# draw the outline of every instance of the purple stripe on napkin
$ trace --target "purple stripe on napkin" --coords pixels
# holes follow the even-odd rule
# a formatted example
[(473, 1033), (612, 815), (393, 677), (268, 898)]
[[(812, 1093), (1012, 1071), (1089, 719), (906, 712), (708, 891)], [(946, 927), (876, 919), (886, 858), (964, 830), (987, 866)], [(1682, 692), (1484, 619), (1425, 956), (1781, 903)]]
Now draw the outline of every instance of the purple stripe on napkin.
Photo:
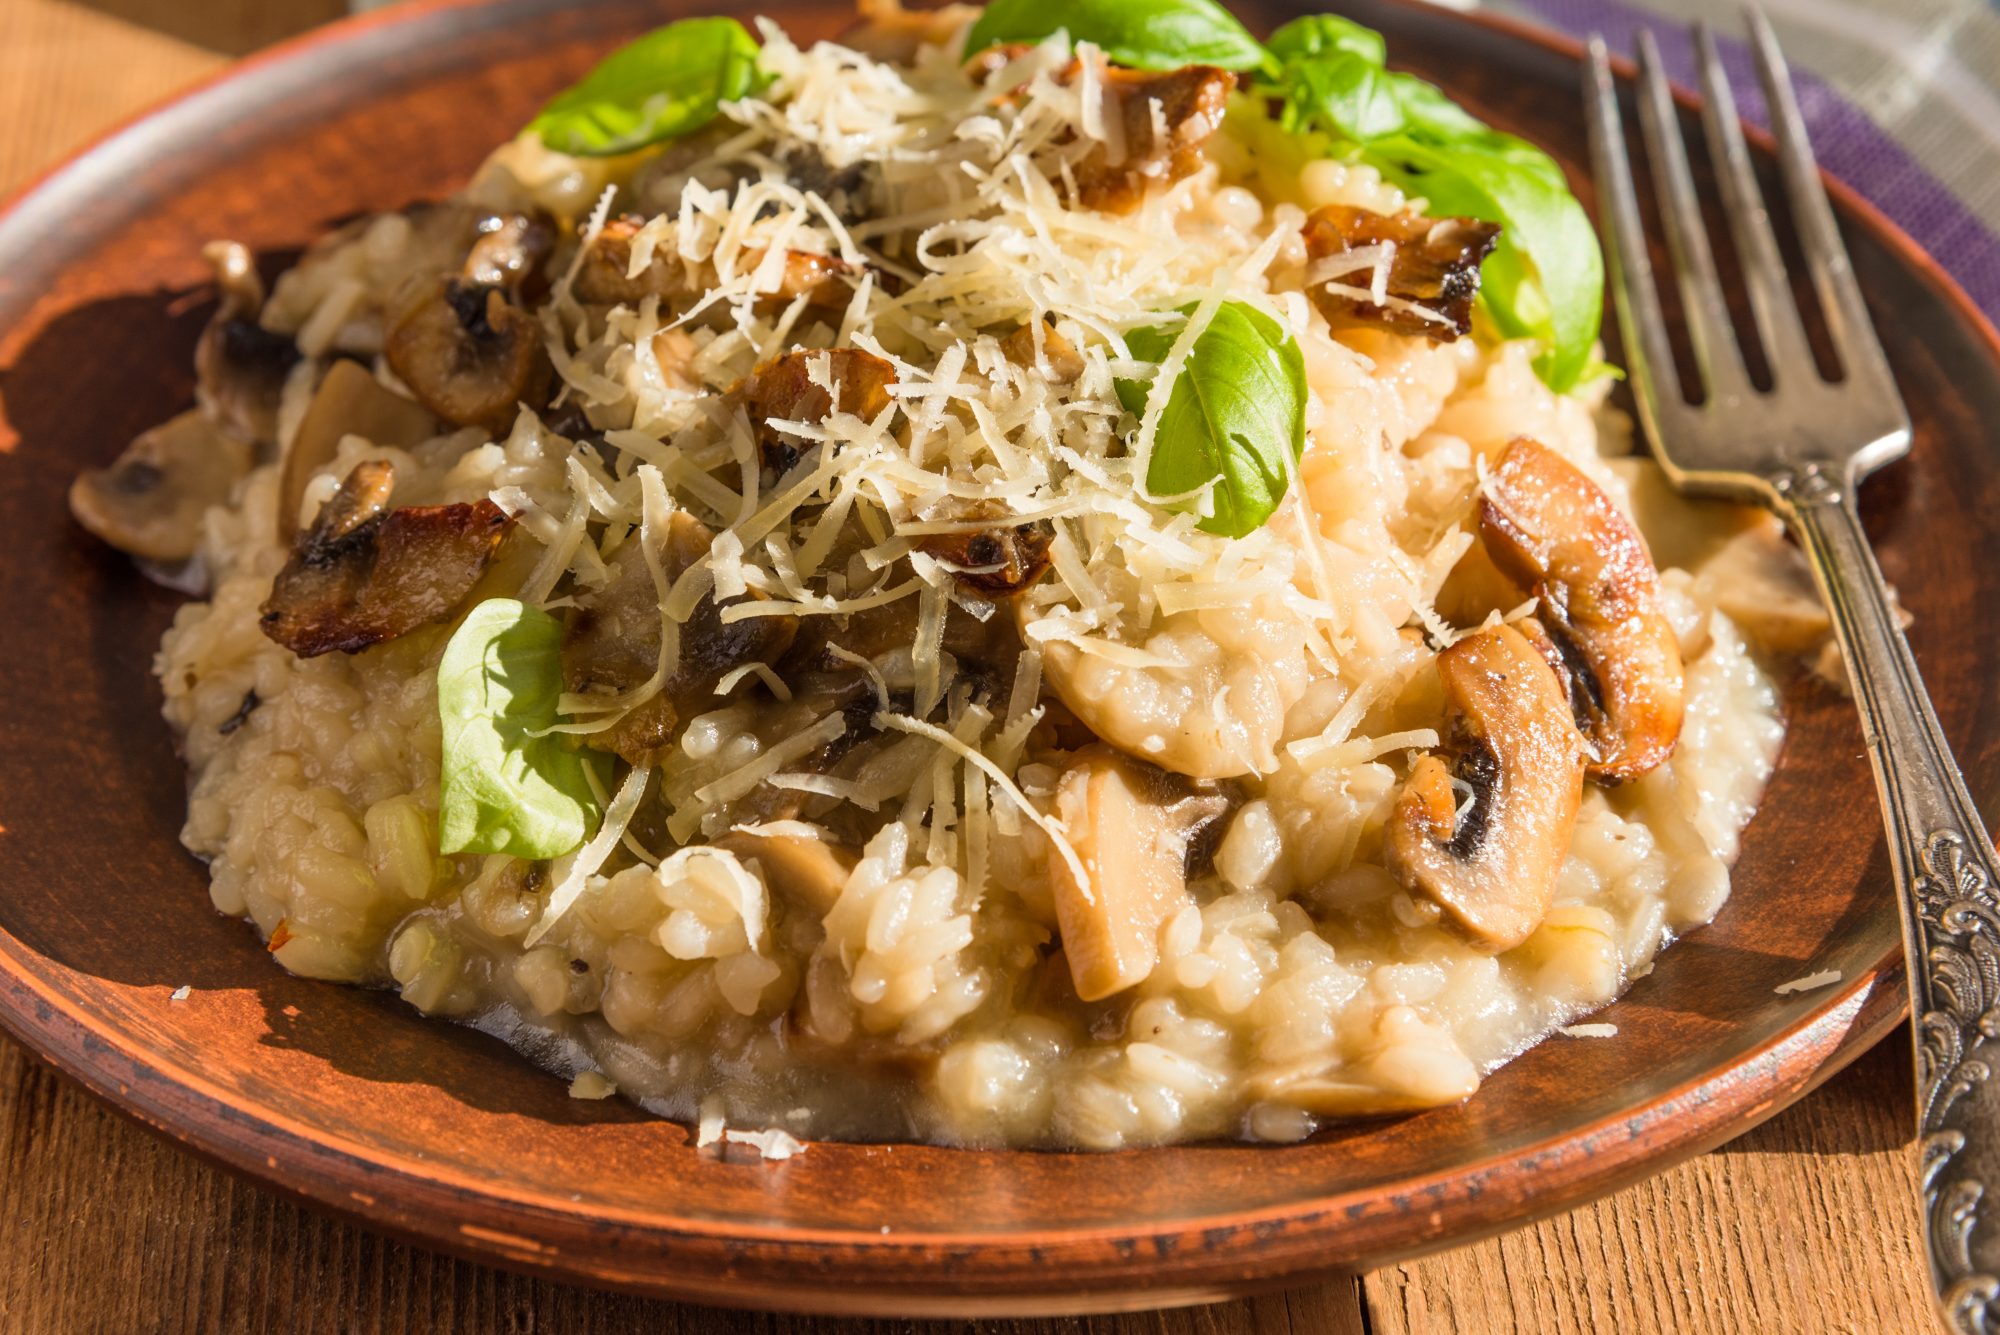
[[(1796, 67), (1792, 77), (1819, 163), (1886, 214), (1947, 269), (1991, 320), (2000, 323), (2000, 239), (1947, 188), (1922, 168), (1914, 157), (1828, 82)], [(1516, 0), (1517, 4), (1577, 37), (1600, 32), (1614, 53), (1632, 54), (1639, 28), (1653, 27), (1669, 77), (1684, 87), (1699, 87), (1692, 37), (1685, 27), (1615, 0)], [(1722, 58), (1741, 112), (1748, 122), (1769, 128), (1768, 108), (1746, 42), (1718, 33)]]

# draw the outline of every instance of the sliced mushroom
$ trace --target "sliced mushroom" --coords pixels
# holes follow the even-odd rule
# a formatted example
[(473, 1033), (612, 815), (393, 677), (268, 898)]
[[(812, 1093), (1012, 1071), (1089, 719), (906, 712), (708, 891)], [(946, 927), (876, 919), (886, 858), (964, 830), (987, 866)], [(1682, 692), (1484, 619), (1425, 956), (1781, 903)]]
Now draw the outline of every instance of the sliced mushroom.
[(1482, 263), (1498, 242), (1500, 226), (1473, 218), (1433, 218), (1411, 213), (1387, 215), (1338, 204), (1322, 206), (1308, 216), (1302, 230), (1308, 253), (1306, 283), (1315, 304), (1332, 328), (1372, 327), (1449, 343), (1469, 332), (1471, 308), (1479, 288)]
[(352, 653), (447, 618), (472, 592), (515, 520), (491, 501), (388, 509), (394, 486), (394, 467), (385, 461), (371, 460), (358, 464), (320, 513), (274, 581), (272, 592), (262, 607), (261, 628), (268, 637), (304, 658), (335, 651)]
[[(678, 660), (659, 693), (626, 714), (610, 729), (585, 736), (586, 743), (635, 763), (644, 763), (677, 736), (682, 725), (696, 714), (721, 706), (715, 687), (727, 673), (750, 662), (774, 663), (787, 650), (797, 627), (795, 617), (751, 617), (724, 623), (720, 608), (738, 600), (717, 601), (712, 592), (704, 595), (680, 625)], [(562, 657), (567, 688), (582, 695), (616, 696), (643, 686), (658, 670), (662, 647), (661, 600), (642, 544), (635, 536), (611, 558), (611, 578), (604, 587), (583, 596), (566, 630)], [(705, 555), (713, 541), (714, 533), (683, 510), (673, 513), (657, 559), (669, 586)]]
[(838, 898), (860, 855), (854, 850), (832, 840), (826, 832), (797, 821), (780, 821), (761, 825), (741, 826), (711, 841), (711, 846), (732, 852), (745, 861), (755, 861), (767, 888), (793, 905), (822, 918)]
[[(1078, 203), (1085, 207), (1122, 215), (1138, 209), (1151, 185), (1170, 183), (1190, 175), (1201, 166), (1203, 145), (1219, 129), (1236, 82), (1231, 72), (1209, 65), (1190, 65), (1166, 71), (1141, 71), (1112, 66), (1098, 58), (1096, 69), (1103, 100), (1102, 116), (1117, 123), (1117, 133), (1093, 144), (1069, 163)], [(1030, 48), (1021, 44), (1004, 44), (978, 52), (966, 62), (965, 71), (975, 81), (987, 79)], [(1058, 86), (1072, 86), (1082, 79), (1085, 67), (1079, 58), (1052, 75)], [(1077, 143), (1075, 132), (1066, 132), (1057, 142), (1064, 145)], [(1007, 93), (1001, 100), (1014, 101), (1020, 94)]]
[(1051, 884), (1063, 948), (1079, 999), (1097, 1001), (1139, 983), (1157, 963), (1159, 929), (1191, 900), (1187, 888), (1191, 851), (1213, 842), (1204, 836), (1228, 814), (1230, 799), (1211, 785), (1199, 785), (1098, 743), (1077, 754), (1057, 786), (1056, 812), (1088, 879), (1080, 882), (1065, 858), (1050, 857)]
[(1047, 320), (1041, 322), (1039, 357), (1037, 351), (1037, 330), (1034, 324), (1024, 324), (1001, 339), (1002, 354), (1018, 365), (1037, 370), (1053, 384), (1068, 385), (1080, 378), (1087, 367), (1081, 352)]
[(201, 541), (203, 516), (210, 507), (226, 503), (235, 485), (252, 466), (252, 450), (248, 441), (219, 432), (201, 410), (190, 410), (138, 436), (109, 468), (87, 470), (72, 482), (68, 497), (72, 514), (83, 527), (111, 546), (138, 557), (165, 562), (185, 561), (194, 555)]
[(1475, 943), (1488, 950), (1503, 951), (1525, 940), (1546, 913), (1571, 839), (1581, 795), (1585, 759), (1563, 687), (1530, 637), (1506, 623), (1473, 633), (1442, 651), (1436, 659), (1448, 712), (1444, 745), (1416, 760), (1383, 834), (1385, 862), (1408, 890), (1438, 905)]
[(1123, 154), (1115, 154), (1107, 144), (1097, 145), (1072, 166), (1080, 204), (1110, 213), (1128, 213), (1138, 208), (1150, 184), (1174, 182), (1191, 174), (1202, 165), (1202, 147), (1220, 126), (1236, 78), (1226, 70), (1206, 65), (1193, 65), (1159, 73), (1107, 67), (1101, 72), (1110, 115), (1116, 115), (1122, 126)]
[(404, 304), (387, 338), (385, 352), (391, 367), (428, 410), (456, 425), (501, 429), (524, 401), (538, 405), (551, 372), (537, 319), (512, 301), (507, 288), (452, 276), (421, 283)]
[[(911, 653), (919, 632), (919, 599), (912, 596), (847, 614), (807, 616), (778, 671), (798, 691), (850, 690), (872, 681), (855, 660), (865, 660), (883, 674), (892, 693), (911, 689)], [(1014, 617), (996, 614), (980, 619), (954, 601), (945, 611), (940, 648), (956, 665), (956, 677), (989, 696), (1010, 687), (1023, 644)]]
[[(691, 267), (677, 256), (656, 251), (637, 275), (631, 273), (633, 241), (645, 220), (633, 217), (608, 219), (587, 248), (571, 289), (578, 300), (591, 304), (636, 306), (649, 295), (668, 305), (702, 295), (717, 282), (712, 267), (704, 262)], [(776, 288), (768, 296), (781, 306), (805, 295), (814, 306), (843, 306), (853, 291), (848, 279), (857, 268), (835, 255), (799, 250), (787, 250)], [(749, 251), (743, 261), (752, 270), (763, 263), (767, 251)]]
[(766, 472), (782, 477), (809, 448), (810, 442), (776, 424), (783, 422), (820, 423), (836, 410), (836, 397), (825, 387), (828, 383), (838, 388), (837, 410), (873, 421), (891, 404), (889, 390), (896, 382), (895, 366), (879, 356), (856, 348), (845, 347), (828, 350), (794, 350), (758, 366), (733, 392), (752, 422)]
[(257, 322), (266, 294), (249, 249), (235, 242), (213, 242), (202, 252), (214, 269), (222, 301), (196, 346), (197, 399), (223, 431), (254, 444), (269, 444), (276, 440), (278, 407), (285, 380), (302, 355), (289, 335), (265, 329)]
[(962, 507), (949, 517), (986, 522), (988, 526), (974, 530), (924, 535), (916, 540), (916, 548), (944, 564), (962, 586), (985, 598), (1007, 598), (1025, 591), (1049, 569), (1053, 530), (1047, 522), (1007, 523), (1007, 511), (995, 502), (983, 502)]
[(341, 440), (352, 434), (375, 446), (408, 449), (438, 434), (438, 422), (426, 408), (382, 386), (364, 366), (344, 358), (331, 363), (295, 432), (286, 455), (280, 481), (277, 520), (280, 539), (289, 544), (296, 533), (298, 515), (308, 483), (335, 458)]
[(1578, 726), (1591, 744), (1590, 777), (1606, 784), (1640, 777), (1672, 755), (1684, 716), (1684, 678), (1677, 636), (1661, 608), (1658, 574), (1641, 536), (1601, 489), (1556, 453), (1528, 439), (1514, 441), (1487, 479), (1479, 511), (1482, 541), (1497, 568), (1539, 599), (1538, 616), (1555, 650), (1554, 665), (1567, 671)]
[(554, 249), (557, 237), (555, 223), (545, 213), (484, 214), (476, 224), (477, 239), (468, 248), (461, 276), (471, 284), (506, 288), (534, 299), (543, 277), (542, 267)]

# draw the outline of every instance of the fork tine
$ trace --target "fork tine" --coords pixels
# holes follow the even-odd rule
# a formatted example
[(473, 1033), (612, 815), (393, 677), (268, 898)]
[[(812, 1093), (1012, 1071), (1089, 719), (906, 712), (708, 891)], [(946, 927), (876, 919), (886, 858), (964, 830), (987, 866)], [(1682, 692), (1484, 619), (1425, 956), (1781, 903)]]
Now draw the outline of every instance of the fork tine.
[(1649, 434), (1657, 439), (1663, 418), (1684, 410), (1671, 347), (1661, 311), (1631, 172), (1607, 49), (1600, 35), (1589, 40), (1584, 102), (1599, 208), (1610, 226), (1603, 230), (1606, 262), (1623, 335), (1631, 386)]
[(1637, 39), (1640, 75), (1638, 97), (1639, 120), (1655, 185), (1681, 300), (1700, 376), (1710, 400), (1738, 397), (1748, 389), (1748, 377), (1731, 321), (1695, 190), (1675, 108), (1655, 38), (1649, 29), (1641, 29)]
[(1783, 178), (1799, 238), (1837, 352), (1848, 376), (1889, 378), (1886, 364), (1818, 173), (1817, 166), (1785, 61), (1771, 26), (1754, 2), (1746, 10), (1760, 77), (1765, 90)]
[(1782, 377), (1787, 368), (1810, 368), (1811, 356), (1803, 325), (1786, 276), (1785, 266), (1751, 161), (1733, 95), (1713, 28), (1704, 21), (1694, 27), (1703, 89), (1703, 123), (1725, 213), (1748, 290), (1754, 317), (1775, 380)]

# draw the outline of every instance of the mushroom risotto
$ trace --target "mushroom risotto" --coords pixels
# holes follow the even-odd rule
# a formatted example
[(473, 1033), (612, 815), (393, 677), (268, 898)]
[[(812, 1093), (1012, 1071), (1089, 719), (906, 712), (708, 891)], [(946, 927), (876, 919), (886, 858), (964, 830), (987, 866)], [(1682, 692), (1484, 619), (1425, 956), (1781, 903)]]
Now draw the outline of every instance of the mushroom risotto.
[(1552, 160), (1386, 66), (1379, 36), (1337, 17), (1302, 18), (1260, 43), (1210, 0), (1000, 0), (987, 10), (871, 8), (840, 42), (800, 47), (774, 26), (688, 19), (623, 47), (494, 153), (459, 195), (340, 226), (266, 287), (243, 246), (211, 246), (222, 302), (196, 349), (200, 401), (72, 490), (82, 524), (206, 597), (180, 609), (156, 665), (193, 778), (183, 842), (209, 864), (216, 907), (251, 920), (289, 971), (396, 990), (421, 1012), (480, 1025), (558, 1071), (666, 1114), (827, 1137), (1102, 1148), (1220, 1136), (1291, 1142), (1326, 1119), (1453, 1103), (1510, 1056), (1619, 994), (1675, 936), (1710, 920), (1784, 733), (1771, 664), (1816, 645), (1825, 623), (1771, 519), (1672, 499), (1600, 404), (1611, 372), (1595, 359), (1602, 273), (1589, 224)]

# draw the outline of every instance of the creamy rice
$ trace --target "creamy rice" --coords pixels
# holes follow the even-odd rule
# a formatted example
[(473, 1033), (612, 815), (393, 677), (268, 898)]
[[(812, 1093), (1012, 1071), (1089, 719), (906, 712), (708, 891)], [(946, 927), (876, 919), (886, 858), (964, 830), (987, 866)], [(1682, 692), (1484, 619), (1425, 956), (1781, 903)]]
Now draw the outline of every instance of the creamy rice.
[[(786, 896), (757, 858), (706, 846), (752, 813), (692, 797), (780, 745), (771, 695), (752, 683), (689, 721), (664, 750), (629, 836), (531, 946), (561, 866), (439, 851), (438, 663), (456, 617), (355, 653), (302, 658), (262, 634), (258, 613), (290, 551), (280, 520), (307, 522), (360, 461), (392, 461), (398, 505), (494, 501), (520, 522), (483, 592), (518, 592), (581, 502), (576, 440), (526, 408), (504, 430), (458, 429), (405, 449), (349, 436), (284, 517), (280, 462), (259, 465), (203, 524), (213, 595), (183, 607), (159, 651), (158, 672), (195, 781), (183, 841), (210, 865), (215, 907), (251, 920), (287, 970), (396, 990), (417, 1009), (500, 1032), (566, 1076), (589, 1071), (659, 1113), (821, 1136), (1108, 1148), (1216, 1136), (1292, 1142), (1331, 1117), (1444, 1104), (1473, 1094), (1483, 1073), (1617, 995), (1666, 945), (1723, 908), (1733, 859), (1784, 735), (1768, 649), (1750, 640), (1701, 564), (1742, 521), (1654, 503), (1644, 516), (1655, 551), (1687, 552), (1691, 567), (1663, 570), (1661, 600), (1686, 665), (1684, 725), (1670, 761), (1631, 784), (1587, 786), (1549, 908), (1527, 939), (1495, 954), (1466, 936), (1384, 865), (1384, 830), (1412, 764), (1446, 726), (1434, 658), (1464, 632), (1434, 610), (1448, 575), (1473, 542), (1480, 481), (1514, 438), (1534, 437), (1627, 507), (1637, 469), (1597, 389), (1557, 396), (1536, 379), (1528, 344), (1332, 330), (1300, 292), (1305, 212), (1334, 202), (1394, 214), (1409, 202), (1366, 167), (1255, 155), (1232, 114), (1197, 172), (1163, 187), (1015, 318), (1053, 316), (1087, 363), (1075, 390), (1043, 401), (989, 333), (927, 342), (925, 293), (949, 285), (1024, 291), (998, 252), (1040, 263), (1047, 207), (1000, 169), (1021, 141), (1001, 124), (952, 136), (973, 100), (948, 101), (957, 62), (933, 51), (907, 76), (827, 47), (801, 52), (768, 33), (766, 51), (791, 102), (734, 109), (738, 156), (803, 142), (841, 166), (869, 141), (913, 214), (974, 189), (933, 183), (947, 157), (975, 184), (981, 223), (856, 235), (779, 178), (712, 193), (661, 170), (560, 158), (526, 138), (499, 151), (468, 194), (484, 207), (543, 210), (589, 235), (597, 191), (613, 183), (663, 246), (703, 244), (756, 214), (756, 190), (809, 250), (866, 249), (902, 279), (832, 311), (775, 310), (739, 299), (727, 319), (675, 330), (653, 304), (546, 316), (561, 384), (608, 441), (586, 460), (604, 507), (542, 600), (555, 606), (605, 584), (612, 546), (643, 514), (641, 469), (662, 464), (711, 402), (778, 349), (870, 341), (898, 364), (903, 421), (876, 471), (838, 474), (854, 493), (975, 458), (963, 439), (991, 429), (1037, 459), (1066, 449), (1072, 472), (976, 456), (1010, 507), (1062, 507), (1055, 575), (1020, 597), (1034, 671), (979, 697), (934, 686), (907, 649), (871, 665), (936, 701), (929, 720), (987, 758), (1034, 808), (1020, 812), (995, 777), (921, 730), (882, 732), (852, 784), (882, 780), (875, 812), (810, 792), (797, 818), (853, 842), (860, 856), (824, 906)], [(1247, 538), (1215, 539), (1140, 498), (1108, 445), (1118, 411), (1071, 411), (1110, 386), (1117, 331), (1209, 291), (1254, 298), (1285, 319), (1306, 363), (1308, 443), (1291, 501)], [(1213, 711), (1218, 737), (1248, 754), (1212, 857), (1156, 934), (1157, 961), (1133, 987), (1081, 1002), (1060, 946), (1051, 870), (1067, 738), (1025, 716), (1061, 671), (1080, 722), (1174, 769), (1183, 721)], [(394, 214), (363, 226), (280, 281), (261, 317), (267, 327), (370, 361), (385, 385), (381, 312), (421, 258), (410, 221)], [(879, 448), (882, 426), (833, 413), (826, 452)], [(315, 378), (294, 371), (279, 432), (295, 432)], [(655, 469), (652, 482), (679, 507), (710, 500)], [(1093, 612), (1066, 555), (1110, 602)], [(1077, 649), (1074, 634), (1154, 655)]]

